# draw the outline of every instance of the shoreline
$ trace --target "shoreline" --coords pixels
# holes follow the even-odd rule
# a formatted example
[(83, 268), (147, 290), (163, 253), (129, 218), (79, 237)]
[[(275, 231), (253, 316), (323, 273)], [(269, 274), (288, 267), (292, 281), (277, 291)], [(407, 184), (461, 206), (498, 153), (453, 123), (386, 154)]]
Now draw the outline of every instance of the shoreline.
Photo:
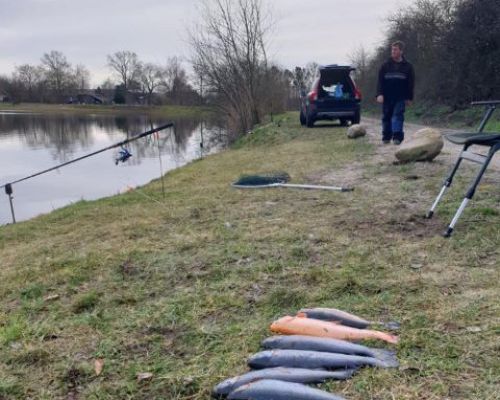
[(211, 117), (215, 112), (213, 108), (202, 106), (176, 106), (172, 105), (162, 106), (153, 106), (103, 105), (85, 105), (63, 104), (22, 103), (14, 105), (11, 103), (0, 103), (0, 112), (22, 113), (45, 114), (145, 114), (155, 116), (180, 117)]

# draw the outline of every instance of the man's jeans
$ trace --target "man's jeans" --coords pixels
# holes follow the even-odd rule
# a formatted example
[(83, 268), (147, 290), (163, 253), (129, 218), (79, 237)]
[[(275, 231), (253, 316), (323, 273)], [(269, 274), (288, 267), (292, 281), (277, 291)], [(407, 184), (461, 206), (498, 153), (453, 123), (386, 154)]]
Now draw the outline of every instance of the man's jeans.
[(385, 141), (396, 140), (403, 141), (404, 137), (403, 124), (404, 124), (405, 100), (399, 100), (397, 101), (384, 101), (383, 106), (382, 128), (383, 130), (383, 140)]

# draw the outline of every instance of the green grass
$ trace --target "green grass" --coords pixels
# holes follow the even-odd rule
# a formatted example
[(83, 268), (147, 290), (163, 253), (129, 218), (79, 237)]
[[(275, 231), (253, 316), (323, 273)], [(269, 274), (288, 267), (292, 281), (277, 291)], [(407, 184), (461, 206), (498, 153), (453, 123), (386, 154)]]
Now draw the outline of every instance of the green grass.
[[(322, 387), (352, 399), (387, 399), (498, 398), (499, 348), (498, 302), (500, 219), (497, 200), (500, 192), (494, 172), (489, 174), (457, 226), (455, 236), (447, 241), (438, 235), (452, 217), (472, 172), (461, 175), (443, 201), (434, 220), (426, 221), (420, 217), (431, 203), (449, 166), (442, 162), (393, 166), (390, 160), (373, 160), (374, 147), (366, 139), (347, 140), (344, 128), (323, 126), (313, 129), (300, 128), (296, 113), (289, 113), (243, 137), (232, 149), (190, 164), (165, 176), (165, 198), (159, 180), (129, 193), (92, 202), (84, 201), (23, 223), (0, 227), (0, 398), (173, 399), (207, 400), (213, 384), (246, 370), (245, 359), (259, 349), (259, 342), (269, 334), (268, 325), (276, 318), (309, 306), (338, 307), (371, 319), (399, 320), (402, 324), (398, 353), (402, 366), (399, 370), (364, 369), (350, 381), (330, 383)], [(341, 185), (348, 181), (357, 186), (353, 193), (305, 191), (277, 189), (239, 191), (229, 186), (240, 174), (286, 170), (295, 182)], [(98, 377), (94, 371), (94, 361), (104, 359), (104, 370)], [(137, 373), (152, 372), (152, 380), (138, 382)], [(416, 180), (404, 180), (409, 174), (421, 177)]]

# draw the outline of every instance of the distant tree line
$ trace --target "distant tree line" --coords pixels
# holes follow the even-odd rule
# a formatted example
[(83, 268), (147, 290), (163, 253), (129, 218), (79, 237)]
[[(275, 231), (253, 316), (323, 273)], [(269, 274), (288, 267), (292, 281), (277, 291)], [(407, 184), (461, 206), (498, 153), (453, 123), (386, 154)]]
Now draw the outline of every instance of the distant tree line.
[(407, 8), (401, 9), (388, 18), (388, 30), (383, 44), (371, 54), (363, 48), (356, 49), (350, 57), (357, 69), (357, 81), (365, 93), (365, 98), (374, 97), (379, 66), (390, 56), (390, 44), (397, 40), (405, 41), (405, 57), (414, 65), (416, 72), (416, 82), (415, 95), (418, 102), (423, 103), (448, 105), (452, 110), (461, 108), (475, 100), (500, 98), (500, 0), (418, 0)]
[[(124, 103), (193, 105), (202, 103), (201, 95), (190, 84), (188, 75), (179, 58), (175, 57), (169, 58), (165, 66), (140, 61), (136, 53), (129, 51), (120, 51), (107, 56), (107, 65), (114, 75), (91, 90), (90, 85), (90, 73), (86, 67), (80, 64), (73, 67), (64, 54), (58, 51), (50, 51), (42, 56), (39, 65), (24, 64), (17, 66), (10, 77), (0, 76), (0, 95), (5, 99), (12, 102), (26, 102), (57, 103), (102, 101), (107, 103), (126, 104)], [(84, 97), (85, 94), (92, 94), (93, 97)]]
[(24, 64), (16, 67), (14, 72), (11, 77), (0, 77), (0, 94), (7, 97), (13, 102), (29, 101), (32, 102), (55, 102), (60, 101), (71, 91), (76, 91), (88, 88), (90, 76), (89, 72), (84, 65), (78, 65), (74, 67), (69, 63), (63, 53), (56, 51), (52, 51), (43, 55), (39, 65)]

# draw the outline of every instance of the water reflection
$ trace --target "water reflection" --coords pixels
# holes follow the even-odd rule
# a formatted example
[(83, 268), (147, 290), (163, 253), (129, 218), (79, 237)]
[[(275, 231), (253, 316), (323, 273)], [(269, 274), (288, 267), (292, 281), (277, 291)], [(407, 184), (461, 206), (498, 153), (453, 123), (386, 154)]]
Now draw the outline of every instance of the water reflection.
[[(133, 156), (124, 163), (116, 167), (114, 161), (117, 151), (109, 151), (48, 174), (14, 185), (16, 212), (19, 221), (83, 198), (93, 199), (118, 193), (125, 185), (138, 186), (160, 176), (160, 165), (163, 172), (176, 168), (212, 152), (223, 146), (225, 132), (216, 121), (203, 121), (195, 119), (177, 119), (171, 120), (140, 115), (115, 116), (105, 115), (49, 115), (18, 113), (0, 113), (0, 185), (98, 150), (169, 122), (174, 122), (175, 127), (132, 142), (126, 146)], [(10, 211), (8, 207), (7, 198), (2, 189), (0, 196), (0, 224), (10, 222)], [(44, 192), (40, 193), (41, 186)]]
[[(0, 115), (0, 139), (7, 137), (18, 136), (22, 141), (24, 145), (32, 149), (49, 148), (55, 162), (65, 162), (72, 158), (80, 150), (87, 150), (93, 147), (95, 143), (95, 138), (93, 134), (97, 131), (105, 132), (112, 138), (121, 140), (150, 129), (155, 126), (169, 122), (171, 120), (153, 119), (144, 115), (130, 116), (92, 116), (70, 115), (42, 115), (21, 113), (17, 114), (10, 113)], [(174, 146), (169, 147), (174, 151), (185, 151), (187, 140), (201, 124), (201, 120), (191, 119), (174, 119), (175, 126), (172, 138), (166, 137), (160, 137), (160, 146), (174, 139)], [(137, 141), (133, 146), (138, 158), (151, 156), (151, 147), (147, 141)], [(119, 137), (117, 133), (123, 133)]]

